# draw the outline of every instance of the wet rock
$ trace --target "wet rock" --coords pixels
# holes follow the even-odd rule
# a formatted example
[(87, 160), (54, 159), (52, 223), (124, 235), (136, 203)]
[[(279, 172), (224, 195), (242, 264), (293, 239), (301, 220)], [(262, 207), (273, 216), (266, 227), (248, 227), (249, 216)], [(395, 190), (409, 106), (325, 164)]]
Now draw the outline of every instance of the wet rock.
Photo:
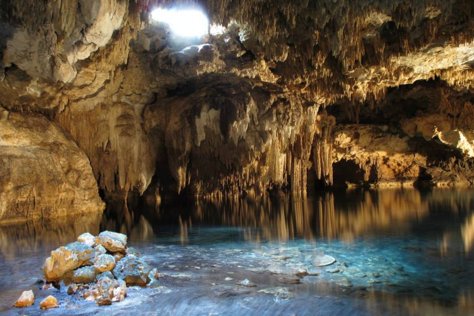
[(241, 281), (237, 284), (239, 285), (247, 287), (256, 287), (257, 285), (253, 283), (249, 280), (247, 279), (245, 279)]
[(102, 231), (96, 238), (96, 243), (101, 245), (106, 249), (109, 251), (114, 253), (117, 252), (125, 253), (126, 249), (127, 240), (127, 236), (123, 234), (109, 231)]
[(58, 307), (58, 303), (56, 298), (54, 296), (50, 295), (49, 296), (45, 298), (45, 299), (41, 301), (40, 306), (41, 309), (49, 309)]
[(118, 302), (123, 300), (126, 296), (127, 292), (127, 288), (125, 282), (122, 280), (117, 280), (104, 277), (98, 281), (96, 285), (89, 289), (85, 291), (84, 296), (85, 300), (94, 301), (99, 305), (110, 305), (114, 302)]
[(67, 290), (67, 294), (70, 295), (71, 295), (75, 294), (78, 290), (79, 288), (77, 284), (73, 283), (74, 284), (70, 284)]
[(120, 261), (125, 255), (121, 253), (116, 253), (115, 255), (114, 253), (114, 258), (116, 262)]
[(114, 276), (111, 271), (107, 271), (102, 273), (101, 272), (98, 276), (97, 274), (97, 280), (101, 280), (99, 279), (105, 278), (114, 279)]
[(138, 257), (140, 257), (141, 254), (139, 252), (136, 248), (132, 247), (128, 247), (126, 251), (127, 256), (128, 255), (132, 255)]
[(276, 299), (281, 299), (286, 300), (293, 297), (295, 295), (289, 291), (288, 288), (282, 287), (275, 287), (273, 288), (267, 288), (257, 291), (260, 293), (262, 293), (274, 295)]
[(115, 260), (113, 256), (108, 254), (103, 254), (96, 257), (94, 263), (94, 267), (97, 271), (101, 273), (102, 272), (111, 271), (115, 266)]
[(74, 242), (64, 247), (61, 247), (51, 252), (51, 256), (46, 259), (43, 268), (45, 277), (47, 281), (59, 281), (64, 275), (64, 274), (77, 268), (89, 262), (93, 256), (93, 248), (81, 242)]
[(107, 252), (107, 250), (101, 245), (96, 245), (94, 248), (95, 256), (98, 256), (102, 254), (106, 254)]
[(94, 247), (95, 245), (95, 236), (87, 232), (85, 233), (84, 233), (79, 236), (78, 235), (77, 241), (85, 244), (91, 247)]
[(72, 276), (72, 282), (77, 283), (85, 283), (83, 284), (94, 282), (96, 278), (96, 272), (94, 267), (92, 266), (86, 266), (77, 269), (73, 271)]
[(332, 273), (339, 273), (340, 271), (340, 269), (338, 268), (331, 268), (333, 269), (328, 269), (327, 272)]
[(26, 307), (30, 306), (34, 304), (35, 297), (33, 291), (31, 290), (27, 291), (24, 291), (15, 303), (14, 306), (19, 308)]
[(317, 256), (314, 260), (313, 262), (314, 266), (318, 267), (327, 266), (332, 264), (336, 262), (336, 260), (334, 257), (327, 255), (323, 255), (321, 256)]
[(296, 277), (286, 276), (282, 276), (284, 277), (279, 277), (278, 280), (280, 283), (287, 284), (300, 284), (301, 282), (300, 278)]
[(149, 275), (151, 269), (149, 265), (140, 259), (134, 256), (127, 256), (123, 258), (123, 259), (116, 263), (116, 265), (113, 271), (114, 276), (118, 279), (124, 280), (128, 286), (133, 285), (145, 286), (150, 280)]

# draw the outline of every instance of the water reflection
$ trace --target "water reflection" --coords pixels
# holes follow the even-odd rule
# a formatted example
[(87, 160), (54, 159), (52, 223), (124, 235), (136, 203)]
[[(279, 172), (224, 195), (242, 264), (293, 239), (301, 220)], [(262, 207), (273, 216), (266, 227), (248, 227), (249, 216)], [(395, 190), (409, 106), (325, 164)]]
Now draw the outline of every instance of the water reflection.
[[(133, 203), (114, 200), (101, 218), (90, 216), (75, 219), (71, 222), (35, 222), (20, 226), (0, 227), (0, 312), (9, 310), (18, 293), (41, 276), (40, 268), (45, 256), (53, 248), (73, 240), (82, 232), (89, 231), (94, 234), (106, 228), (128, 234), (131, 242), (161, 272), (160, 288), (131, 291), (127, 304), (116, 305), (103, 313), (130, 314), (140, 308), (142, 312), (169, 310), (177, 314), (209, 314), (210, 309), (221, 314), (242, 314), (242, 305), (249, 306), (249, 314), (305, 313), (309, 310), (324, 310), (324, 314), (455, 315), (468, 314), (474, 310), (474, 269), (472, 252), (474, 241), (474, 191), (435, 190), (427, 192), (405, 190), (333, 192), (300, 199), (285, 194), (258, 199), (203, 201), (198, 203), (162, 204), (159, 208), (143, 206), (132, 207)], [(337, 262), (330, 266), (321, 267), (314, 263), (322, 253), (336, 257)], [(99, 312), (94, 304), (85, 307), (84, 315)], [(245, 280), (255, 286), (241, 286)], [(64, 293), (62, 300), (71, 299)]]
[(474, 214), (470, 214), (472, 215), (470, 217), (466, 219), (465, 223), (462, 227), (461, 230), (463, 238), (465, 250), (466, 253), (469, 253), (472, 249), (474, 245)]
[(99, 225), (102, 214), (98, 213), (96, 214), (90, 214), (82, 216), (76, 216), (72, 219), (63, 218), (51, 220), (28, 222), (18, 225), (14, 225), (0, 226), (0, 254), (6, 259), (12, 259), (25, 254), (34, 252), (45, 249), (51, 249), (74, 240), (82, 233), (87, 231), (96, 234), (99, 232)]

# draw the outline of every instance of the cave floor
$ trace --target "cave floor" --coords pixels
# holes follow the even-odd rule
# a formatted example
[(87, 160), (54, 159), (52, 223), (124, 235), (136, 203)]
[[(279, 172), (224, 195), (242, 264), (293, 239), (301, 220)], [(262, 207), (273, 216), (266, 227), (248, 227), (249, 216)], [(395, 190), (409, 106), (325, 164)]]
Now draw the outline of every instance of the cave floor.
[[(23, 225), (22, 229), (0, 226), (0, 314), (44, 314), (38, 307), (40, 299), (51, 294), (58, 298), (61, 307), (45, 312), (52, 315), (129, 315), (136, 312), (142, 315), (428, 315), (465, 315), (474, 313), (474, 191), (436, 190), (425, 192), (414, 190), (383, 190), (329, 193), (304, 199), (285, 197), (264, 201), (241, 201), (168, 206), (155, 210), (128, 211), (108, 209), (99, 222), (84, 219), (56, 225), (41, 223)], [(159, 283), (148, 288), (128, 287), (128, 297), (122, 302), (103, 307), (66, 294), (66, 289), (39, 290), (35, 282), (42, 278), (41, 265), (51, 249), (73, 240), (84, 231), (95, 233), (100, 229), (114, 229), (129, 233), (130, 245), (139, 250), (147, 262), (158, 268), (160, 275)], [(22, 291), (33, 288), (37, 297), (35, 306), (24, 309), (12, 309), (12, 305)], [(326, 266), (317, 266), (323, 254), (336, 258), (336, 263)]]

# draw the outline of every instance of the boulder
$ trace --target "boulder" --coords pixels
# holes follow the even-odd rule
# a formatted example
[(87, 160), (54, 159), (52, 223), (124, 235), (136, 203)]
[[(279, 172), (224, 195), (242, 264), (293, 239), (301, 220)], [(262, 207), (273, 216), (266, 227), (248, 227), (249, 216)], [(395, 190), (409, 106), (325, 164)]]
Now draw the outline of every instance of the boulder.
[(95, 236), (87, 232), (82, 234), (77, 238), (77, 241), (85, 244), (91, 247), (94, 247), (95, 245)]
[(115, 267), (113, 271), (114, 276), (118, 279), (124, 280), (127, 286), (133, 285), (146, 286), (146, 284), (150, 282), (149, 274), (152, 269), (149, 265), (140, 259), (134, 256), (127, 256), (117, 262)]
[(26, 307), (30, 306), (34, 304), (35, 297), (33, 291), (31, 290), (27, 291), (23, 291), (21, 295), (15, 303), (14, 306), (19, 308)]
[(51, 256), (46, 259), (43, 268), (45, 277), (47, 281), (60, 281), (64, 274), (90, 262), (93, 256), (93, 248), (81, 242), (74, 242), (65, 246), (52, 251)]
[(102, 231), (96, 238), (96, 243), (101, 245), (106, 249), (112, 253), (117, 252), (125, 253), (126, 249), (127, 241), (127, 236), (124, 234), (114, 232), (106, 231)]
[(95, 258), (94, 264), (94, 268), (99, 272), (104, 272), (112, 270), (115, 266), (115, 260), (113, 256), (108, 254), (101, 254)]
[(86, 266), (77, 269), (72, 272), (72, 279), (71, 277), (72, 282), (77, 283), (82, 283), (84, 284), (94, 282), (96, 278), (96, 272), (94, 267), (92, 266)]
[(54, 296), (50, 295), (49, 296), (45, 298), (45, 299), (41, 301), (40, 306), (41, 309), (47, 309), (54, 308), (58, 307), (58, 303), (56, 298)]

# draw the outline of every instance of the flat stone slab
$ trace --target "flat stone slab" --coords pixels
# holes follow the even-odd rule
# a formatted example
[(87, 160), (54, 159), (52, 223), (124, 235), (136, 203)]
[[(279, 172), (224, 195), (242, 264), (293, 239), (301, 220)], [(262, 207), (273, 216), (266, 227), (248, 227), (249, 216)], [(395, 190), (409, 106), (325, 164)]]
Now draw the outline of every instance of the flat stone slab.
[(334, 257), (327, 255), (322, 255), (316, 257), (313, 262), (314, 266), (319, 267), (327, 266), (332, 264), (336, 262), (336, 260)]

